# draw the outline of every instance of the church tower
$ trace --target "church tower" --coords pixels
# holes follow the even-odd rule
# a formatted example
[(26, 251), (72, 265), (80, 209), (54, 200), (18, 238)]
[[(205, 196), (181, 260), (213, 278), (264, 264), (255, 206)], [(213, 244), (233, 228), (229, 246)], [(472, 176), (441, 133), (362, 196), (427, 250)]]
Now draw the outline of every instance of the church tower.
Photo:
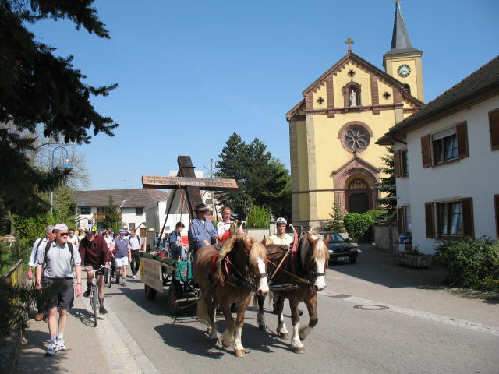
[(411, 95), (424, 102), (424, 90), (422, 66), (422, 51), (413, 48), (402, 14), (398, 0), (396, 0), (395, 9), (395, 16), (393, 32), (391, 44), (391, 50), (384, 55), (383, 64), (386, 72), (393, 77), (408, 87)]

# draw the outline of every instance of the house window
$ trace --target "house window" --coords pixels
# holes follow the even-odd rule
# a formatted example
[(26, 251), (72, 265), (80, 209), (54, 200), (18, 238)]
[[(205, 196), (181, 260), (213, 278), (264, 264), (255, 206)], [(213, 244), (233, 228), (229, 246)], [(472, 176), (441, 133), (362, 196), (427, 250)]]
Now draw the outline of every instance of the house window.
[(105, 212), (105, 208), (103, 207), (97, 207), (97, 213), (103, 213)]
[(458, 145), (456, 132), (454, 128), (442, 132), (435, 135), (433, 135), (432, 139), (434, 159), (435, 164), (439, 164), (459, 158), (458, 157)]
[(421, 139), (421, 143), (423, 167), (426, 168), (469, 157), (468, 131), (466, 122), (462, 122), (451, 128), (436, 134), (423, 136)]
[(88, 215), (92, 213), (91, 212), (90, 207), (82, 206), (78, 209), (80, 209), (80, 214), (84, 215)]
[(408, 177), (408, 151), (406, 150), (397, 150), (399, 151), (395, 151), (394, 158), (394, 173), (396, 178), (407, 177)]
[(463, 211), (461, 202), (451, 202), (449, 203), (438, 203), (437, 208), (439, 227), (439, 232), (440, 236), (463, 236)]
[(143, 214), (143, 208), (141, 207), (137, 207), (136, 210), (136, 215), (138, 216), (142, 216)]

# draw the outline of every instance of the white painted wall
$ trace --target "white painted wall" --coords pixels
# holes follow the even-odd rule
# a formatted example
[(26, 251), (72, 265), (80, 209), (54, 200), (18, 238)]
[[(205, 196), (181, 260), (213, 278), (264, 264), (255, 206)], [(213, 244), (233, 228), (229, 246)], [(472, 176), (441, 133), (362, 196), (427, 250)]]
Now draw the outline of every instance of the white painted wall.
[[(146, 219), (146, 215), (145, 210), (142, 215), (136, 216), (136, 208), (124, 207), (120, 209), (122, 214), (122, 224), (128, 228), (130, 223), (135, 223), (135, 227), (138, 228), (140, 224), (144, 223), (145, 225)], [(97, 207), (90, 207), (90, 214), (79, 214), (79, 223), (83, 219), (88, 219), (89, 223), (93, 221), (94, 213), (97, 213)], [(81, 225), (78, 226), (81, 228)]]
[[(499, 193), (499, 151), (491, 151), (488, 112), (499, 107), (499, 95), (486, 101), (429, 124), (408, 134), (406, 138), (409, 161), (409, 178), (396, 178), (398, 206), (409, 204), (412, 226), (413, 245), (418, 245), (423, 252), (431, 254), (436, 243), (433, 239), (426, 239), (426, 233), (424, 203), (444, 199), (473, 197), (474, 227), (476, 237), (484, 235), (496, 238), (496, 226), (494, 210), (494, 195)], [(422, 167), (421, 137), (430, 134), (449, 128), (463, 121), (467, 122), (470, 157), (457, 162), (426, 169)]]

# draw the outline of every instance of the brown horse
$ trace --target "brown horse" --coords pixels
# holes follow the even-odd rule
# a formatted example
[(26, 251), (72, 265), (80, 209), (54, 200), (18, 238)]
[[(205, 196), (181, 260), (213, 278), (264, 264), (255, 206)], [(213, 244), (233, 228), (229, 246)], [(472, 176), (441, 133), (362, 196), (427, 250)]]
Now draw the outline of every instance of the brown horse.
[[(301, 341), (305, 339), (318, 322), (317, 309), (317, 291), (326, 288), (325, 271), (327, 267), (329, 256), (327, 248), (321, 235), (314, 232), (306, 232), (300, 238), (296, 255), (292, 253), (286, 248), (274, 245), (266, 246), (269, 265), (270, 284), (283, 285), (282, 291), (276, 287), (272, 292), (277, 299), (275, 303), (278, 317), (278, 324), (277, 333), (282, 337), (286, 337), (288, 333), (283, 318), (282, 312), (285, 299), (288, 299), (292, 315), (293, 333), (291, 343), (292, 350), (297, 353), (304, 353), (304, 347)], [(310, 320), (308, 325), (300, 329), (299, 322), (299, 313), (298, 306), (300, 302), (305, 302), (308, 311)], [(265, 329), (264, 310), (264, 296), (257, 296), (259, 305), (258, 322), (260, 329)]]
[[(222, 343), (226, 348), (233, 344), (236, 356), (241, 357), (245, 354), (241, 339), (245, 313), (251, 299), (251, 291), (256, 291), (258, 295), (264, 296), (268, 292), (266, 268), (265, 264), (266, 258), (266, 250), (263, 244), (245, 235), (233, 235), (225, 243), (219, 253), (214, 246), (206, 246), (198, 249), (194, 262), (194, 271), (201, 290), (201, 294), (197, 309), (198, 317), (209, 325), (210, 338), (218, 342), (218, 335), (215, 324), (215, 317), (217, 306), (223, 311), (227, 324), (226, 330), (222, 338)], [(233, 319), (231, 309), (234, 303), (237, 311), (237, 318)]]

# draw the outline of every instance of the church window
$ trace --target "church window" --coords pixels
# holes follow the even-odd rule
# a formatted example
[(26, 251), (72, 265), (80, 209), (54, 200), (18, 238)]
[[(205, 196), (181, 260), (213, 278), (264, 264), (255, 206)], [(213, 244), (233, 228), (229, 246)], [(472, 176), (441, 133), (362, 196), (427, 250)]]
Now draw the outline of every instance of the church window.
[(324, 103), (324, 99), (321, 97), (320, 96), (317, 100), (317, 103), (320, 104)]
[(361, 126), (357, 125), (353, 125), (348, 128), (345, 134), (344, 142), (349, 151), (353, 152), (353, 153), (364, 150), (369, 144), (370, 138), (369, 132)]
[(383, 95), (383, 96), (387, 101), (391, 96), (391, 95), (387, 90)]

